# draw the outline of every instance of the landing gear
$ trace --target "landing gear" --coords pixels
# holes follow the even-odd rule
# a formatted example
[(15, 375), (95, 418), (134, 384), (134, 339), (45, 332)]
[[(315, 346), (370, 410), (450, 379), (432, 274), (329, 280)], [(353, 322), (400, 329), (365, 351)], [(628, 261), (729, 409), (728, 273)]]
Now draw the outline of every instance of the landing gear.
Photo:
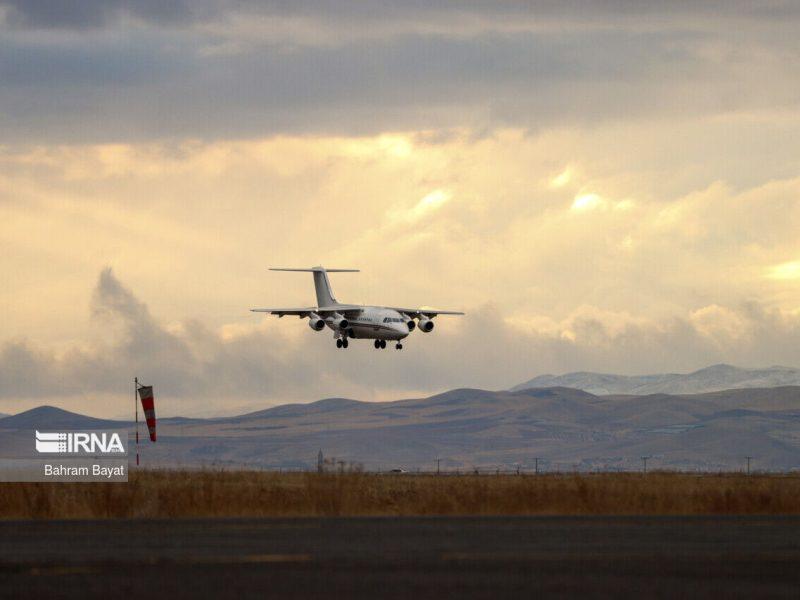
[(336, 343), (337, 348), (342, 348), (343, 344), (342, 340), (337, 338)]
[(377, 349), (381, 349), (386, 348), (386, 341), (384, 340), (376, 339), (374, 342), (374, 347)]
[(348, 342), (347, 338), (343, 338), (345, 339), (338, 339), (336, 340), (336, 344), (337, 348), (347, 348), (348, 346)]
[(401, 350), (403, 347), (401, 343), (399, 341), (395, 346), (397, 350)]

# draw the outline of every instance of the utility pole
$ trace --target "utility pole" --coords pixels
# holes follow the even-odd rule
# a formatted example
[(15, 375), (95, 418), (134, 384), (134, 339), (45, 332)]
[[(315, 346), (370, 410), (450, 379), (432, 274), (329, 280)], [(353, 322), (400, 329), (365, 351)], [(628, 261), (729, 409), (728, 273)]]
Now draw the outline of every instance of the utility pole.
[(647, 474), (647, 460), (652, 457), (650, 456), (642, 456), (641, 458), (643, 462), (643, 473), (646, 474)]
[(745, 456), (746, 462), (746, 473), (749, 477), (750, 473), (750, 467), (752, 456)]
[(535, 462), (535, 474), (538, 475), (539, 473), (539, 468), (538, 466), (539, 462), (539, 458), (537, 457), (534, 458)]
[(437, 458), (436, 461), (436, 474), (439, 475), (440, 473), (440, 458)]
[(140, 464), (139, 451), (139, 439), (138, 416), (138, 403), (137, 394), (139, 385), (138, 382), (138, 377), (135, 377), (134, 382), (135, 383), (134, 390), (135, 419), (135, 426), (136, 434), (135, 432), (136, 454), (136, 462), (137, 468)]

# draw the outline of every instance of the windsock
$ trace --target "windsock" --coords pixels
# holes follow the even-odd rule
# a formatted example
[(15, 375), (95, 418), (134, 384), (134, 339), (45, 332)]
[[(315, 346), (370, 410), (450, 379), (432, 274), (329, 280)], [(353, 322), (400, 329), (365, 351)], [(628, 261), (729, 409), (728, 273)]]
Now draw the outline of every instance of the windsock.
[(149, 431), (149, 435), (152, 442), (156, 442), (156, 419), (154, 405), (153, 386), (139, 386), (138, 391)]

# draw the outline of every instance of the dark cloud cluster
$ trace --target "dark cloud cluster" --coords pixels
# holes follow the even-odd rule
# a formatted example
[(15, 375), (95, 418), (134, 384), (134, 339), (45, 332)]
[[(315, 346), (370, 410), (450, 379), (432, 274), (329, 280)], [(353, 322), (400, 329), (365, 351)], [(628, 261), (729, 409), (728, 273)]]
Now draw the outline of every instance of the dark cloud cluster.
[(400, 3), (389, 0), (345, 0), (334, 3), (316, 0), (73, 0), (67, 3), (56, 0), (2, 0), (0, 6), (8, 8), (7, 22), (15, 27), (30, 28), (82, 30), (115, 26), (117, 19), (126, 16), (136, 18), (155, 26), (169, 27), (222, 19), (227, 15), (241, 13), (251, 15), (282, 17), (301, 17), (345, 24), (379, 23), (393, 20), (407, 23), (449, 23), (455, 28), (465, 21), (482, 20), (489, 23), (517, 23), (521, 20), (535, 19), (540, 23), (558, 22), (566, 19), (571, 23), (585, 25), (606, 23), (610, 17), (643, 25), (668, 22), (687, 22), (687, 15), (697, 20), (731, 20), (754, 19), (770, 23), (797, 17), (800, 12), (796, 3), (788, 1), (672, 2), (631, 2), (614, 0), (590, 3), (573, 0), (539, 0), (532, 2), (484, 2), (477, 0), (447, 0), (436, 2), (414, 0)]
[(61, 29), (84, 30), (100, 28), (114, 24), (119, 17), (130, 16), (158, 26), (190, 22), (193, 17), (192, 3), (188, 0), (73, 0), (69, 2), (62, 2), (58, 0), (3, 0), (0, 4), (8, 9), (7, 22), (10, 26), (31, 29)]
[(549, 3), (294, 3), (109, 1), (84, 0), (77, 2), (5, 2), (5, 32), (0, 38), (0, 123), (7, 141), (122, 141), (171, 137), (211, 138), (254, 137), (283, 133), (365, 134), (388, 130), (434, 129), (463, 126), (479, 129), (507, 126), (537, 129), (547, 126), (650, 115), (693, 115), (726, 110), (791, 106), (798, 77), (796, 36), (781, 35), (797, 25), (797, 15), (779, 5), (759, 11), (750, 7), (677, 5), (667, 11), (662, 5), (591, 4)]

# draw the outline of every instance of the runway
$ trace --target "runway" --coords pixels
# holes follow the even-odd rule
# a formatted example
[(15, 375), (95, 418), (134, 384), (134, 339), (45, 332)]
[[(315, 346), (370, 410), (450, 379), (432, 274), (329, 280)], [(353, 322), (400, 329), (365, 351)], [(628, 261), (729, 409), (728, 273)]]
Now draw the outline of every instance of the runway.
[(264, 596), (279, 598), (328, 597), (393, 598), (477, 598), (526, 597), (539, 593), (585, 597), (702, 595), (796, 597), (800, 579), (800, 517), (489, 517), (485, 518), (350, 518), (51, 521), (0, 522), (0, 597), (229, 598)]

